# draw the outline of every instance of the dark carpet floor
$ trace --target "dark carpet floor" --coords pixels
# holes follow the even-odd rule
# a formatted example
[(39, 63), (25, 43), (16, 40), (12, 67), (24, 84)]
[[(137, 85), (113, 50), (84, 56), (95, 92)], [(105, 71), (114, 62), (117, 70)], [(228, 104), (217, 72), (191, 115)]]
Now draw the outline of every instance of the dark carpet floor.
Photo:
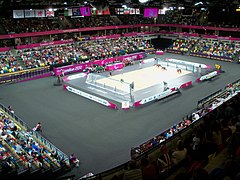
[(11, 105), (14, 109), (16, 114), (32, 127), (39, 121), (43, 123), (43, 135), (51, 142), (67, 154), (75, 153), (80, 160), (80, 167), (73, 172), (79, 177), (89, 172), (97, 173), (121, 164), (129, 160), (131, 147), (137, 146), (145, 141), (158, 134), (180, 120), (195, 108), (198, 100), (222, 88), (227, 84), (240, 78), (240, 64), (236, 64), (186, 56), (169, 54), (163, 56), (168, 57), (213, 65), (217, 63), (221, 64), (225, 72), (211, 82), (205, 82), (195, 85), (191, 88), (183, 91), (181, 95), (151, 104), (144, 107), (127, 111), (119, 110), (115, 111), (91, 101), (66, 91), (61, 87), (56, 87), (52, 85), (56, 80), (52, 77), (17, 84), (5, 85), (0, 85), (0, 102), (6, 106)]

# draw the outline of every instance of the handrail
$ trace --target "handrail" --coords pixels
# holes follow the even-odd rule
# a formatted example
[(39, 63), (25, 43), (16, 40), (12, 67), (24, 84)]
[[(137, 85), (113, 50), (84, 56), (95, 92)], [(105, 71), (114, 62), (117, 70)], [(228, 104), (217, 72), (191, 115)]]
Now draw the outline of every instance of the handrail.
[[(233, 86), (237, 84), (238, 84), (239, 88), (239, 90), (238, 91), (233, 93), (230, 97), (227, 97), (223, 103), (221, 103), (216, 107), (210, 111), (205, 112), (198, 120), (193, 121), (190, 125), (183, 129), (179, 131), (175, 134), (169, 138), (165, 140), (165, 143), (171, 142), (170, 141), (178, 136), (185, 131), (186, 131), (190, 128), (196, 124), (196, 123), (201, 121), (203, 117), (210, 113), (217, 108), (221, 107), (222, 105), (233, 98), (239, 93), (240, 93), (240, 78), (232, 83)], [(118, 172), (126, 166), (128, 162), (125, 163), (111, 169), (95, 175), (91, 177), (85, 179), (89, 179), (93, 180), (95, 178), (99, 177), (103, 178), (108, 176), (113, 175)], [(137, 160), (137, 161), (141, 159), (144, 155), (149, 154), (152, 152), (153, 152), (159, 148), (162, 143), (159, 143), (158, 145), (151, 148), (147, 151), (141, 154), (134, 159)], [(195, 111), (196, 112), (198, 112), (208, 108), (212, 105), (210, 103), (208, 106), (203, 108), (203, 109)], [(222, 89), (218, 91), (225, 92), (223, 91), (228, 91), (227, 86)], [(163, 133), (165, 132), (164, 130)]]
[(117, 29), (134, 28), (143, 27), (147, 27), (145, 26), (152, 27), (174, 27), (178, 28), (197, 29), (215, 30), (222, 31), (226, 31), (239, 32), (240, 30), (240, 28), (226, 28), (222, 27), (204, 26), (185, 25), (175, 24), (137, 24), (133, 25), (128, 25), (110, 26), (92, 27), (82, 28), (68, 29), (58, 30), (54, 30), (39, 32), (35, 32), (16, 34), (12, 34), (0, 35), (0, 39), (10, 39), (15, 38), (28, 37), (39, 36), (57, 34), (72, 33), (90, 31), (106, 30)]
[(40, 67), (36, 68), (26, 69), (19, 71), (9, 73), (1, 74), (0, 73), (0, 78), (3, 77), (8, 76), (17, 75), (21, 73), (22, 74), (28, 72), (32, 72), (43, 69), (49, 69), (50, 66), (46, 66), (44, 67)]
[[(55, 151), (59, 156), (63, 160), (68, 164), (70, 164), (69, 157), (64, 153), (56, 147), (48, 140), (42, 136), (37, 132), (33, 132), (35, 131), (32, 132), (33, 134), (36, 138), (50, 149)], [(2, 104), (0, 102), (0, 107), (9, 115), (15, 120), (22, 126), (26, 128), (28, 132), (29, 131), (32, 131), (32, 128), (29, 127), (23, 120), (13, 113), (9, 111), (9, 109)]]

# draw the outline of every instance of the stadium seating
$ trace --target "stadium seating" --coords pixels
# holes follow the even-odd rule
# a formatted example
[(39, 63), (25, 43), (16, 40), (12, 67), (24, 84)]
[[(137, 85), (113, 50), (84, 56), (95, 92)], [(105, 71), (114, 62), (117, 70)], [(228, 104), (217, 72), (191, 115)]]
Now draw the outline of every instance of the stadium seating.
[(231, 41), (225, 41), (209, 39), (201, 39), (192, 50), (191, 52), (194, 53), (201, 53), (206, 55), (210, 57), (211, 56), (224, 57), (232, 59), (239, 53), (239, 49), (240, 50), (238, 45), (235, 45), (235, 42)]
[[(240, 95), (239, 91), (240, 85), (240, 81), (238, 81), (233, 84), (229, 84), (222, 91), (221, 96), (213, 96), (211, 101), (208, 99), (203, 107), (175, 125), (160, 134), (137, 147), (131, 150), (132, 159), (136, 160), (137, 168), (141, 169), (144, 179), (164, 179), (168, 178), (172, 179), (177, 175), (184, 172), (184, 174), (191, 178), (199, 168), (203, 168), (213, 161), (216, 156), (224, 150), (230, 153), (230, 157), (239, 157), (238, 151), (236, 151), (240, 146), (239, 141), (235, 142), (231, 138), (238, 126), (237, 134), (239, 133), (240, 115), (240, 111), (239, 107), (240, 103)], [(186, 157), (177, 164), (173, 164), (172, 160), (177, 144), (180, 140), (184, 142), (184, 146), (187, 151)], [(128, 171), (119, 172), (111, 174), (109, 177), (122, 177)], [(148, 162), (147, 169), (153, 166), (156, 171), (146, 171), (146, 161)], [(240, 168), (235, 171), (240, 172)], [(229, 173), (224, 175), (229, 176)]]
[(118, 23), (114, 22), (114, 20), (109, 16), (100, 16), (96, 17), (90, 17), (78, 18), (74, 18), (70, 19), (70, 21), (75, 28), (79, 28), (92, 27), (107, 26), (110, 26), (119, 25)]
[(154, 24), (154, 22), (153, 18), (148, 18), (142, 16), (144, 15), (120, 15), (117, 17), (121, 20), (121, 24), (123, 25), (134, 24)]
[(17, 61), (15, 57), (14, 56), (9, 53), (11, 52), (0, 52), (0, 74), (11, 73), (9, 72), (14, 72), (18, 71), (23, 70), (23, 69)]
[(175, 50), (172, 52), (177, 51), (184, 53), (188, 52), (195, 44), (197, 41), (197, 39), (193, 38), (187, 38), (183, 39), (176, 39), (173, 43), (172, 47), (169, 48), (169, 50)]
[(50, 19), (42, 18), (44, 19), (39, 18), (25, 19), (18, 19), (2, 18), (2, 24), (4, 24), (4, 27), (7, 33), (7, 34), (16, 33), (36, 32), (53, 30), (61, 28), (60, 27), (60, 26), (57, 19)]
[(136, 52), (152, 47), (150, 43), (139, 38), (121, 38), (117, 39), (109, 39), (97, 41), (87, 41), (79, 44), (82, 49), (86, 52), (87, 52), (90, 58), (90, 59), (95, 60), (104, 59), (110, 57), (114, 57), (122, 55), (129, 54)]
[[(0, 177), (17, 176), (27, 171), (31, 173), (38, 171), (43, 172), (49, 170), (55, 171), (59, 169), (65, 168), (65, 165), (63, 168), (63, 163), (65, 160), (44, 144), (39, 141), (34, 135), (31, 131), (27, 131), (27, 129), (19, 124), (15, 119), (2, 109), (0, 109), (0, 136), (1, 140), (0, 147), (0, 169), (1, 173)], [(67, 168), (71, 168), (70, 167), (67, 161), (66, 164)]]
[(65, 44), (63, 45), (51, 46), (43, 48), (39, 47), (39, 48), (20, 50), (18, 51), (18, 55), (24, 63), (27, 69), (28, 68), (34, 68), (41, 67), (58, 64), (62, 64), (68, 62), (74, 62), (83, 60), (88, 58), (87, 54), (81, 48), (77, 47), (73, 44)]

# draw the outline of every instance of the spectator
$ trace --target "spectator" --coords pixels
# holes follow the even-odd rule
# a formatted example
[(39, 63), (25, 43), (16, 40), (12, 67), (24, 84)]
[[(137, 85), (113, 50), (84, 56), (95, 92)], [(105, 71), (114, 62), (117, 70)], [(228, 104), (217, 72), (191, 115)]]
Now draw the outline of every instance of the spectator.
[(180, 162), (184, 159), (186, 158), (187, 153), (187, 149), (185, 148), (182, 140), (178, 140), (177, 144), (177, 148), (172, 154), (172, 160), (174, 164), (178, 164)]
[(210, 173), (209, 175), (211, 180), (223, 180), (225, 176), (225, 174), (223, 168), (218, 168), (220, 167), (213, 169)]
[(230, 138), (229, 150), (232, 157), (239, 156), (240, 156), (240, 124), (239, 121), (236, 125), (236, 132), (233, 133), (231, 139)]
[(193, 171), (193, 175), (192, 180), (209, 180), (210, 179), (208, 173), (205, 169), (201, 168), (197, 168)]
[(8, 110), (12, 113), (14, 113), (14, 111), (10, 105), (8, 106)]
[(226, 120), (222, 120), (222, 130), (221, 131), (222, 141), (225, 146), (227, 143), (227, 139), (228, 141), (231, 135), (232, 135), (232, 131), (231, 130), (228, 126), (228, 121)]
[(172, 164), (171, 158), (170, 157), (169, 150), (166, 145), (166, 143), (163, 143), (160, 147), (160, 157), (158, 157), (157, 162), (157, 163), (159, 170), (160, 173), (164, 172), (170, 169), (170, 168)]
[(71, 154), (69, 158), (70, 162), (71, 165), (77, 167), (79, 167), (79, 159), (73, 154)]
[(155, 166), (149, 163), (149, 161), (147, 157), (143, 157), (141, 160), (142, 172), (142, 176), (144, 180), (151, 180), (155, 178), (156, 176), (157, 175)]
[(128, 169), (124, 174), (123, 180), (142, 180), (142, 172), (138, 167), (137, 169), (137, 165), (136, 161), (132, 160), (130, 160), (128, 164)]
[(226, 177), (230, 178), (231, 179), (235, 179), (237, 175), (240, 171), (240, 166), (238, 162), (234, 160), (229, 160), (225, 162), (224, 169)]
[(33, 131), (42, 132), (42, 126), (40, 122), (36, 123), (38, 124), (33, 128)]

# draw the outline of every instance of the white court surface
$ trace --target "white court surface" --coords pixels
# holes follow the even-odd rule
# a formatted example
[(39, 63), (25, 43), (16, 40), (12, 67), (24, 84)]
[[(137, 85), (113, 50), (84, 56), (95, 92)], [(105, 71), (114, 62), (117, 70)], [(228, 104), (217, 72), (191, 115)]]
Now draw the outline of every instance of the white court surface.
[[(167, 67), (166, 66), (167, 70), (162, 70), (161, 67), (151, 66), (153, 67), (144, 68), (129, 72), (122, 74), (114, 75), (114, 71), (112, 77), (111, 75), (111, 79), (115, 79), (119, 81), (123, 78), (124, 82), (130, 83), (134, 82), (134, 91), (138, 91), (158, 84), (163, 85), (163, 81), (167, 82), (167, 83), (182, 76), (192, 73), (191, 71), (182, 70), (182, 73), (177, 73), (177, 72), (176, 68)], [(120, 85), (121, 83), (113, 81), (107, 78), (103, 78), (105, 79), (100, 79), (96, 81), (99, 83), (104, 84), (104, 83), (109, 86), (115, 87), (120, 90), (125, 91), (125, 85)]]

